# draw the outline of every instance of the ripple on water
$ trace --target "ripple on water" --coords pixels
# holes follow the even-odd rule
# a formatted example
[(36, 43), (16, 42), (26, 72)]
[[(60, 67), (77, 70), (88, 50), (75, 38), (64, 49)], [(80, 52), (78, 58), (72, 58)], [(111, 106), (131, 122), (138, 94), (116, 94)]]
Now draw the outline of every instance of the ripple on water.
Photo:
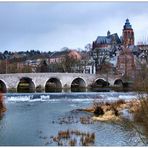
[[(84, 132), (95, 132), (96, 138), (95, 145), (98, 146), (131, 146), (136, 144), (140, 146), (142, 143), (135, 143), (135, 140), (138, 140), (138, 135), (134, 134), (134, 133), (131, 129), (126, 127), (119, 124), (102, 122), (95, 122), (92, 124), (84, 124), (80, 122), (80, 117), (86, 117), (90, 115), (89, 113), (79, 112), (75, 109), (90, 106), (94, 99), (103, 100), (114, 100), (126, 95), (128, 99), (136, 94), (128, 93), (108, 93), (91, 93), (85, 94), (81, 93), (61, 94), (45, 94), (36, 94), (36, 96), (31, 95), (27, 94), (12, 94), (6, 95), (6, 106), (8, 110), (5, 114), (4, 118), (0, 122), (0, 145), (29, 145), (34, 146), (32, 145), (42, 146), (46, 144), (50, 146), (54, 145), (53, 143), (51, 144), (49, 140), (50, 136), (57, 135), (59, 130), (65, 130), (69, 129), (74, 130), (80, 130)], [(67, 118), (70, 116), (74, 116), (69, 121), (69, 123), (64, 123), (60, 124), (59, 118)], [(42, 133), (37, 133), (37, 131), (42, 131)]]

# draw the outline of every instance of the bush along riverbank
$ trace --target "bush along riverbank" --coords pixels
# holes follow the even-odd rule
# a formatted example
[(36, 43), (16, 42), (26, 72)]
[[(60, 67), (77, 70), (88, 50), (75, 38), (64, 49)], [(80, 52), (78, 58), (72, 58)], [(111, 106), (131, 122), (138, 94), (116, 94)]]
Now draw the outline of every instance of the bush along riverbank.
[(142, 94), (141, 96), (139, 93), (139, 105), (137, 109), (133, 114), (133, 121), (135, 122), (129, 122), (129, 125), (130, 123), (132, 127), (136, 130), (140, 137), (142, 142), (143, 142), (144, 145), (148, 145), (148, 93), (144, 95)]
[(2, 113), (6, 111), (6, 107), (5, 107), (3, 99), (3, 96), (0, 92), (0, 117)]
[(113, 102), (96, 102), (94, 101), (92, 106), (89, 107), (84, 109), (77, 109), (80, 111), (88, 112), (92, 113), (92, 119), (95, 121), (122, 121), (122, 120), (124, 117), (124, 113), (123, 113), (125, 109), (129, 114), (131, 114), (135, 113), (139, 110), (140, 106), (140, 100), (138, 99), (136, 100), (128, 101), (120, 100)]

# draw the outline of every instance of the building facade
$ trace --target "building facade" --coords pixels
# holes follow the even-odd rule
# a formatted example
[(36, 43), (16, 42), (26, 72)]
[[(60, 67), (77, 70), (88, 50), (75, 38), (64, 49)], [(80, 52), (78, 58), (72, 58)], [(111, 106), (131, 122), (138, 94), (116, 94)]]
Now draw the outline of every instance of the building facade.
[(123, 48), (125, 49), (121, 50), (119, 55), (117, 59), (117, 64), (116, 66), (117, 74), (124, 76), (130, 77), (133, 76), (133, 75), (135, 71), (136, 66), (135, 63), (134, 56), (130, 50), (129, 48)]
[[(124, 25), (123, 26), (122, 35), (119, 39), (119, 37), (117, 33), (111, 34), (109, 30), (107, 33), (107, 36), (98, 36), (96, 40), (92, 43), (92, 56), (95, 61), (96, 67), (96, 71), (99, 71), (99, 67), (102, 67), (99, 65), (106, 63), (104, 62), (109, 62), (113, 64), (113, 68), (115, 68), (117, 65), (117, 71), (122, 74), (127, 70), (127, 73), (132, 70), (135, 64), (134, 63), (134, 58), (133, 53), (137, 54), (137, 49), (134, 44), (134, 32), (132, 28), (132, 26), (129, 21), (129, 19), (126, 19), (126, 21)], [(129, 64), (128, 62), (126, 67), (125, 59), (129, 60)]]
[(67, 56), (70, 58), (72, 58), (76, 60), (80, 60), (81, 59), (81, 55), (75, 50), (65, 50), (63, 51), (55, 52), (51, 55), (49, 59), (49, 63), (58, 63), (62, 62), (63, 59)]
[(98, 74), (101, 68), (101, 65), (106, 63), (106, 62), (108, 63), (115, 54), (116, 57), (116, 52), (121, 44), (121, 41), (117, 33), (111, 34), (109, 30), (107, 33), (107, 36), (98, 36), (96, 40), (93, 42), (92, 47), (92, 55), (93, 59), (95, 62), (96, 71)]

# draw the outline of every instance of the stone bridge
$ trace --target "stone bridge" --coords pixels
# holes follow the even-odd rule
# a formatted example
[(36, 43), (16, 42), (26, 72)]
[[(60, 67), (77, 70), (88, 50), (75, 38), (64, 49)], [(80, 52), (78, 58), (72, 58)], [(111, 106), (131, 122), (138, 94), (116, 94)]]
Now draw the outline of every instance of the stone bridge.
[(6, 92), (10, 89), (14, 89), (17, 93), (19, 91), (19, 87), (21, 87), (25, 89), (29, 88), (29, 93), (31, 88), (32, 92), (36, 92), (36, 88), (39, 87), (43, 88), (46, 91), (44, 92), (48, 92), (47, 90), (52, 87), (61, 88), (61, 89), (66, 88), (72, 88), (73, 86), (78, 87), (88, 88), (95, 84), (97, 85), (101, 85), (101, 86), (119, 84), (124, 83), (121, 81), (123, 80), (118, 77), (108, 77), (105, 75), (93, 74), (75, 73), (17, 73), (13, 74), (0, 74), (0, 91), (5, 92)]

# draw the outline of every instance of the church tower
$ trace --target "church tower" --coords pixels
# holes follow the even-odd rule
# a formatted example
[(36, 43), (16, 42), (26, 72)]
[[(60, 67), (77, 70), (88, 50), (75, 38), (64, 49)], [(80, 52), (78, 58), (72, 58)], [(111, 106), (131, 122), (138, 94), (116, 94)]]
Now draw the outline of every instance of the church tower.
[(134, 45), (134, 32), (131, 25), (130, 24), (129, 19), (126, 19), (125, 25), (123, 27), (123, 45), (126, 47), (132, 45)]

